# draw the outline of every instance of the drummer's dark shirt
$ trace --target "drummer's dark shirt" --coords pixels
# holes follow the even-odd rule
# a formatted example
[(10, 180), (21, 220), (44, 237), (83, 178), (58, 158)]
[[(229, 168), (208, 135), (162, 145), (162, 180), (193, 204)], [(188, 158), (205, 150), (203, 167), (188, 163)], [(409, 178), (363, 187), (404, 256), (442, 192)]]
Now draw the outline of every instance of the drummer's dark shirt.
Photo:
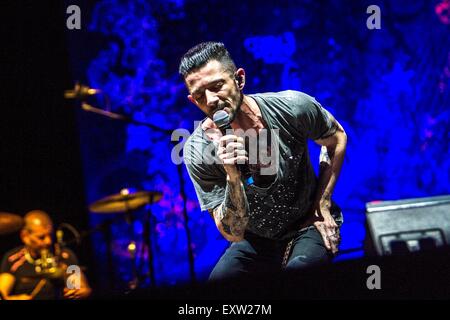
[[(13, 275), (16, 280), (12, 291), (8, 295), (31, 294), (34, 289), (43, 277), (36, 272), (33, 264), (23, 259), (24, 247), (21, 246), (7, 252), (4, 256), (1, 264), (0, 273), (8, 273)], [(63, 295), (63, 291), (65, 283), (63, 279), (47, 279), (45, 284), (34, 299), (39, 300), (48, 300), (61, 299)], [(69, 248), (64, 248), (61, 253), (60, 261), (68, 266), (71, 265), (78, 265), (78, 261), (74, 253)]]

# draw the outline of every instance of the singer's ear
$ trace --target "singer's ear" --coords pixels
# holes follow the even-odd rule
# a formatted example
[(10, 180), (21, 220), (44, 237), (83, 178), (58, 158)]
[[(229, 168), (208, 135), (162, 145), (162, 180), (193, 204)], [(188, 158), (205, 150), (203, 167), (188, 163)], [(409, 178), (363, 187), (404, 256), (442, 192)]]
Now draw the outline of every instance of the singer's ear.
[(241, 90), (244, 88), (245, 84), (245, 70), (243, 68), (239, 68), (235, 73), (235, 78), (237, 79), (237, 83), (240, 91)]

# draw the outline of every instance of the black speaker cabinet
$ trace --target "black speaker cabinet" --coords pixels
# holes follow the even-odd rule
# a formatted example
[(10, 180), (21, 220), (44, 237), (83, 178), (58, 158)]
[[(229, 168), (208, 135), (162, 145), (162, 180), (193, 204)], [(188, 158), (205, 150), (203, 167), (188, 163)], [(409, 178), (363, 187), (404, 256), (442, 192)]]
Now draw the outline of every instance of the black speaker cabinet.
[(388, 255), (403, 254), (411, 252), (428, 250), (447, 245), (450, 241), (450, 195), (441, 196), (390, 201), (372, 202), (366, 204), (366, 221), (368, 232), (366, 240), (366, 254)]

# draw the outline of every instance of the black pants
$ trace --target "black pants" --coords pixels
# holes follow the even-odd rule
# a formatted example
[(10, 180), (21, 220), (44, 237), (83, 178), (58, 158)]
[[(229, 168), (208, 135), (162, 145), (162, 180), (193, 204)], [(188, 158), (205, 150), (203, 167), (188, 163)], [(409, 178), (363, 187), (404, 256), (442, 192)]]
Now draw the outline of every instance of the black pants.
[[(282, 270), (282, 263), (288, 241), (275, 241), (255, 236), (255, 235), (246, 234), (245, 239), (239, 242), (232, 243), (231, 245), (222, 256), (210, 274), (209, 281), (218, 281), (243, 276), (271, 272), (277, 272)], [(314, 226), (310, 226), (297, 232), (293, 242), (291, 252), (285, 270), (297, 270), (315, 265), (329, 263), (333, 257), (332, 253), (327, 250), (320, 234)]]

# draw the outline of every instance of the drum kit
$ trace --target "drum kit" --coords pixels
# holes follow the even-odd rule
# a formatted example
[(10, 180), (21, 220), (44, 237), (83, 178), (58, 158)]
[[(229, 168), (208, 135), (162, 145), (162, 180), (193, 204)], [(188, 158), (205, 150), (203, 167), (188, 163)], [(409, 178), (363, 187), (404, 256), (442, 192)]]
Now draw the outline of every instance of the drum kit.
[(5, 212), (0, 212), (0, 235), (7, 235), (18, 231), (22, 228), (23, 224), (23, 220), (22, 217), (16, 214)]
[[(133, 221), (133, 213), (147, 205), (147, 212), (144, 223), (144, 231), (142, 241), (147, 249), (147, 256), (148, 254), (150, 284), (153, 286), (155, 282), (152, 247), (150, 229), (151, 231), (151, 218), (152, 214), (149, 205), (156, 203), (163, 197), (162, 193), (157, 191), (132, 191), (128, 189), (122, 189), (119, 193), (107, 196), (89, 205), (89, 210), (95, 214), (119, 214), (117, 219), (110, 219), (107, 224), (108, 227), (112, 222), (124, 219), (130, 226)], [(24, 220), (20, 215), (7, 212), (0, 212), (0, 236), (8, 235), (20, 231), (24, 225)], [(128, 248), (129, 255), (132, 260), (132, 280), (127, 287), (132, 290), (138, 287), (140, 281), (137, 273), (136, 262), (136, 239), (132, 239), (128, 244)], [(97, 226), (90, 230), (82, 233), (81, 239), (102, 228)], [(111, 255), (111, 244), (107, 243), (109, 251), (107, 255)]]
[[(148, 274), (150, 279), (150, 284), (155, 286), (155, 279), (151, 238), (151, 233), (152, 227), (151, 223), (152, 214), (149, 205), (156, 203), (162, 198), (163, 194), (157, 191), (132, 191), (125, 188), (116, 194), (110, 195), (94, 202), (89, 206), (89, 210), (93, 213), (98, 214), (119, 214), (118, 219), (125, 219), (131, 230), (131, 240), (128, 244), (127, 249), (129, 256), (132, 260), (132, 278), (127, 287), (132, 290), (138, 287), (140, 281), (137, 270), (136, 261), (136, 257), (137, 246), (132, 225), (133, 219), (133, 213), (146, 205), (147, 213), (144, 220), (144, 229), (142, 242), (147, 249), (147, 253), (149, 266), (149, 270)], [(109, 268), (112, 269), (111, 252), (111, 241), (110, 236), (107, 237)], [(108, 225), (115, 221), (109, 220)]]

